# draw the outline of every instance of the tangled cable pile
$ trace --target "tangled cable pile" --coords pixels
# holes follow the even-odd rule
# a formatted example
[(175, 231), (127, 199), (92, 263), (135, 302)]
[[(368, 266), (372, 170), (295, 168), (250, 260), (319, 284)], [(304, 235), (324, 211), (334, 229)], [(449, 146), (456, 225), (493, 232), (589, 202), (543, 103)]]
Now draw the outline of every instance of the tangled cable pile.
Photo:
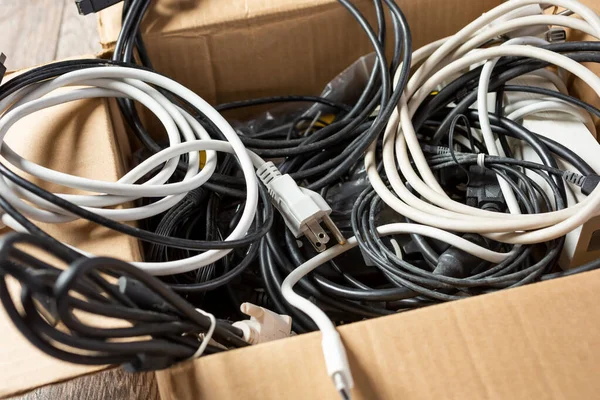
[[(593, 116), (600, 117), (599, 109), (569, 94), (563, 78), (567, 72), (587, 83), (600, 96), (600, 79), (582, 63), (599, 62), (600, 45), (595, 42), (557, 42), (564, 26), (600, 38), (600, 17), (574, 0), (555, 0), (551, 4), (569, 10), (561, 15), (547, 15), (537, 0), (511, 0), (490, 11), (455, 34), (413, 51), (409, 25), (393, 0), (373, 0), (377, 23), (374, 28), (351, 1), (339, 0), (363, 29), (374, 49), (373, 65), (354, 98), (340, 100), (325, 92), (319, 96), (287, 96), (251, 99), (213, 107), (182, 85), (153, 71), (139, 28), (150, 0), (125, 0), (122, 29), (112, 60), (72, 60), (32, 69), (0, 86), (0, 151), (7, 163), (0, 163), (0, 205), (3, 223), (16, 232), (0, 239), (0, 297), (12, 321), (33, 344), (54, 357), (81, 364), (123, 364), (134, 370), (160, 369), (195, 356), (250, 344), (247, 331), (232, 325), (245, 301), (291, 317), (293, 330), (298, 333), (321, 329), (329, 376), (343, 396), (354, 386), (337, 325), (596, 269), (597, 261), (566, 272), (555, 272), (567, 235), (592, 217), (600, 204), (597, 173), (588, 160), (563, 144), (525, 126), (524, 118), (550, 112), (581, 124), (595, 135)], [(40, 110), (77, 99), (116, 97), (124, 120), (139, 142), (138, 163), (116, 183), (92, 180), (51, 170), (21, 157), (2, 141), (8, 131), (19, 119)], [(143, 242), (145, 261), (129, 263), (87, 254), (52, 238), (35, 224), (39, 222), (60, 224), (82, 218), (136, 238)], [(228, 122), (222, 115), (236, 109), (272, 105), (276, 123)], [(52, 193), (21, 177), (24, 172), (52, 184), (92, 193), (79, 195)], [(121, 320), (126, 326), (100, 328), (77, 318), (79, 312)], [(135, 104), (141, 104), (160, 121), (165, 141), (143, 124)], [(46, 262), (22, 248), (23, 243), (56, 257), (56, 263)], [(8, 293), (8, 276), (20, 284), (20, 302)], [(389, 36), (385, 13), (391, 16), (393, 41)], [(390, 42), (394, 50), (391, 60), (385, 54)], [(523, 157), (524, 150), (536, 155), (534, 159)], [(528, 84), (537, 78), (543, 85)]]

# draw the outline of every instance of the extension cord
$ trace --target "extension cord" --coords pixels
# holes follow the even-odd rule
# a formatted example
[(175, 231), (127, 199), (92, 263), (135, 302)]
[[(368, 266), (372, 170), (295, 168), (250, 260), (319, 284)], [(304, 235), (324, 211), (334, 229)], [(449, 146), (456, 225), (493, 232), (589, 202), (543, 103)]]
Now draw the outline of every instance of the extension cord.
[[(600, 171), (600, 146), (595, 136), (586, 126), (583, 122), (565, 113), (554, 111), (545, 111), (522, 118), (522, 123), (525, 128), (540, 135), (547, 137), (568, 147), (586, 161), (596, 172)], [(574, 268), (600, 257), (600, 212), (598, 214), (566, 235), (565, 242), (559, 261), (560, 267), (565, 270)], [(516, 85), (533, 86), (541, 87), (552, 90), (558, 90), (554, 84), (538, 76), (529, 75), (525, 77), (517, 78), (509, 83)], [(510, 142), (516, 146), (514, 150), (521, 153), (520, 157), (524, 160), (540, 163), (541, 161), (536, 152), (524, 142), (514, 140)], [(515, 92), (506, 92), (505, 97), (507, 106), (526, 100), (541, 100), (543, 96), (531, 93)], [(572, 206), (584, 200), (586, 197), (577, 186), (567, 183), (567, 206)], [(527, 175), (537, 182), (545, 191), (551, 199), (553, 194), (548, 184), (536, 174), (527, 170)], [(562, 170), (574, 170), (573, 166), (561, 159), (556, 159)]]

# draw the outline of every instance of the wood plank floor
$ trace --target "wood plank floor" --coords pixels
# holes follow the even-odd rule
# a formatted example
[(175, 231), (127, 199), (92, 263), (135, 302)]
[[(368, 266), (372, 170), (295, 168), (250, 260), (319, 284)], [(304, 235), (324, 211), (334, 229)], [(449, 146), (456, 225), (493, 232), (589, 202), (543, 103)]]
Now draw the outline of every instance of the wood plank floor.
[(86, 54), (94, 54), (101, 49), (96, 28), (96, 17), (92, 15), (83, 17), (79, 15), (73, 0), (0, 0), (0, 52), (4, 52), (8, 58), (6, 64), (9, 70), (14, 70), (37, 65), (59, 59)]
[[(8, 55), (6, 66), (10, 71), (38, 65), (58, 59), (94, 54), (101, 50), (96, 27), (96, 18), (93, 14), (85, 17), (79, 15), (73, 0), (0, 0), (0, 51)], [(138, 374), (128, 374), (116, 369), (82, 377), (68, 382), (44, 387), (13, 399), (18, 400), (47, 400), (70, 399), (102, 400), (106, 399), (133, 400), (151, 400), (160, 399), (154, 373)]]

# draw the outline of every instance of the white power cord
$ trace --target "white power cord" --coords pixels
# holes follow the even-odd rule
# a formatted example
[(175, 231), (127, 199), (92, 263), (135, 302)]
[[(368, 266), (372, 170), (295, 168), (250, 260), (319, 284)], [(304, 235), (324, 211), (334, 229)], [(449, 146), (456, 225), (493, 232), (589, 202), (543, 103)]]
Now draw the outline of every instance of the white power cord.
[[(246, 184), (246, 197), (242, 214), (238, 224), (224, 241), (243, 239), (252, 226), (258, 205), (258, 181), (254, 170), (265, 166), (266, 162), (245, 148), (235, 131), (219, 113), (201, 98), (180, 84), (154, 72), (124, 67), (98, 67), (71, 72), (44, 83), (34, 85), (16, 92), (0, 103), (0, 152), (16, 168), (48, 182), (97, 194), (79, 195), (57, 194), (61, 197), (92, 212), (115, 221), (134, 221), (155, 216), (173, 207), (191, 191), (201, 186), (210, 179), (216, 168), (216, 152), (226, 152), (235, 155), (241, 167)], [(20, 119), (39, 110), (72, 101), (100, 97), (128, 98), (138, 101), (156, 115), (165, 128), (169, 139), (169, 147), (150, 157), (115, 182), (107, 182), (80, 177), (52, 170), (22, 158), (4, 143), (4, 138), (11, 126)], [(318, 226), (323, 219), (330, 228), (335, 227), (328, 216), (331, 211), (320, 195), (299, 187), (288, 175), (282, 175), (287, 184), (281, 189), (265, 182), (274, 201), (286, 220), (300, 215), (304, 220), (298, 221), (301, 234), (307, 234), (306, 225)], [(2, 176), (0, 180), (0, 190), (9, 202), (31, 220), (48, 223), (62, 223), (74, 220), (75, 216), (27, 191), (19, 188)], [(134, 265), (154, 275), (169, 275), (187, 272), (214, 263), (228, 254), (230, 249), (212, 250), (184, 259), (165, 262), (133, 262)], [(202, 112), (224, 135), (228, 141), (212, 140), (201, 124), (186, 111), (174, 104), (154, 87), (165, 89), (182, 98)], [(180, 182), (166, 183), (177, 168), (180, 157), (187, 154), (189, 160), (185, 176)], [(150, 205), (127, 208), (115, 208), (143, 197), (163, 197)], [(25, 229), (7, 214), (2, 214), (2, 223), (19, 232)], [(142, 184), (134, 183), (162, 165), (162, 169)], [(205, 166), (200, 170), (199, 151), (204, 151), (206, 155)], [(308, 204), (320, 204), (317, 208), (307, 209)], [(63, 87), (71, 87), (68, 91), (54, 92)], [(312, 193), (306, 201), (305, 196), (308, 192)]]
[[(328, 373), (338, 391), (347, 397), (353, 386), (353, 380), (346, 354), (341, 338), (332, 322), (322, 310), (310, 301), (299, 295), (293, 290), (294, 286), (304, 277), (315, 269), (334, 258), (352, 249), (358, 245), (356, 238), (352, 237), (345, 244), (332, 247), (317, 255), (295, 269), (284, 281), (281, 288), (284, 298), (293, 306), (299, 309), (313, 320), (323, 335), (322, 346)], [(398, 234), (417, 234), (436, 239), (490, 262), (499, 263), (509, 257), (511, 253), (498, 253), (482, 247), (463, 238), (446, 231), (423, 225), (407, 223), (397, 223), (378, 227), (377, 231), (379, 235), (384, 236)]]
[[(585, 80), (597, 93), (600, 88), (600, 81), (595, 74), (582, 65), (556, 53), (529, 46), (510, 45), (473, 51), (459, 59), (446, 62), (438, 54), (452, 54), (453, 47), (449, 45), (460, 46), (458, 38), (468, 38), (470, 34), (489, 22), (489, 18), (533, 2), (516, 0), (506, 3), (486, 14), (453, 37), (444, 41), (415, 74), (409, 83), (407, 91), (396, 114), (391, 119), (384, 137), (384, 165), (387, 176), (398, 197), (388, 190), (380, 179), (374, 164), (373, 151), (367, 156), (366, 162), (371, 182), (378, 193), (389, 206), (412, 220), (440, 228), (463, 232), (478, 232), (495, 239), (515, 243), (533, 243), (561, 236), (590, 216), (589, 210), (595, 206), (589, 206), (588, 211), (582, 211), (588, 203), (599, 204), (600, 193), (591, 194), (583, 203), (558, 212), (520, 216), (494, 213), (472, 208), (450, 200), (440, 188), (425, 160), (411, 122), (411, 117), (424, 99), (436, 86), (473, 64), (503, 56), (517, 56), (538, 58), (554, 64)], [(580, 4), (569, 1), (561, 1), (556, 5), (571, 6), (596, 30), (600, 25), (600, 21), (594, 13)], [(396, 170), (396, 161), (407, 181), (425, 200), (411, 194), (406, 188)], [(445, 66), (429, 77), (425, 73), (434, 71), (432, 59)], [(408, 150), (418, 169), (418, 175), (410, 163)], [(415, 56), (415, 64), (427, 55)], [(506, 234), (500, 232), (519, 232)]]

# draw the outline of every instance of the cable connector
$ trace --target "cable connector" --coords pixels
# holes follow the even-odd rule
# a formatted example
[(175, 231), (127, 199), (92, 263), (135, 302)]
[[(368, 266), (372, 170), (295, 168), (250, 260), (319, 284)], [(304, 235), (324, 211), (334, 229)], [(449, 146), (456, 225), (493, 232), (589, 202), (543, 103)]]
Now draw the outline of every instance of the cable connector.
[(563, 174), (564, 181), (574, 184), (579, 187), (583, 187), (584, 183), (585, 183), (586, 177), (582, 175), (572, 171), (564, 171)]
[[(483, 263), (481, 259), (454, 246), (451, 246), (439, 256), (438, 261), (433, 273), (439, 275), (456, 278), (464, 278), (470, 276), (477, 266)], [(467, 233), (461, 237), (485, 248), (490, 247), (483, 237), (477, 234)]]
[(434, 146), (426, 144), (421, 144), (421, 148), (424, 153), (440, 155), (446, 154), (450, 154), (450, 148), (443, 146)]
[(581, 187), (581, 192), (586, 195), (592, 194), (593, 189), (594, 191), (600, 182), (600, 176), (593, 174), (586, 176)]
[(313, 191), (301, 187), (288, 175), (283, 175), (272, 162), (267, 162), (257, 170), (257, 175), (267, 188), (276, 208), (281, 212), (287, 226), (297, 239), (304, 235), (310, 241), (317, 252), (321, 252), (325, 250), (330, 238), (321, 225), (322, 221), (340, 245), (345, 244), (346, 240), (330, 217), (332, 210), (323, 197)]
[(506, 203), (503, 196), (497, 177), (493, 171), (481, 167), (477, 165), (474, 165), (469, 168), (469, 176), (470, 180), (467, 186), (466, 199), (466, 204), (472, 207), (479, 208), (485, 210), (497, 212), (503, 212), (506, 207)]
[(2, 81), (7, 71), (5, 64), (7, 57), (4, 53), (0, 53), (0, 83), (2, 83)]
[(327, 332), (329, 333), (323, 335), (322, 343), (322, 347), (328, 374), (343, 400), (351, 400), (350, 390), (354, 387), (354, 383), (345, 349), (342, 343), (339, 333)]
[(290, 316), (277, 314), (269, 310), (250, 303), (243, 303), (241, 306), (241, 312), (251, 317), (250, 320), (239, 321), (231, 324), (243, 331), (243, 339), (250, 344), (257, 344), (285, 338), (291, 336), (291, 329), (292, 319)]
[(567, 34), (565, 30), (566, 29), (558, 28), (550, 28), (545, 34), (545, 38), (548, 42), (555, 43), (561, 43), (565, 42), (567, 38)]
[(104, 9), (119, 3), (124, 0), (75, 0), (75, 3), (78, 9), (80, 15), (87, 15), (91, 13), (96, 13)]

